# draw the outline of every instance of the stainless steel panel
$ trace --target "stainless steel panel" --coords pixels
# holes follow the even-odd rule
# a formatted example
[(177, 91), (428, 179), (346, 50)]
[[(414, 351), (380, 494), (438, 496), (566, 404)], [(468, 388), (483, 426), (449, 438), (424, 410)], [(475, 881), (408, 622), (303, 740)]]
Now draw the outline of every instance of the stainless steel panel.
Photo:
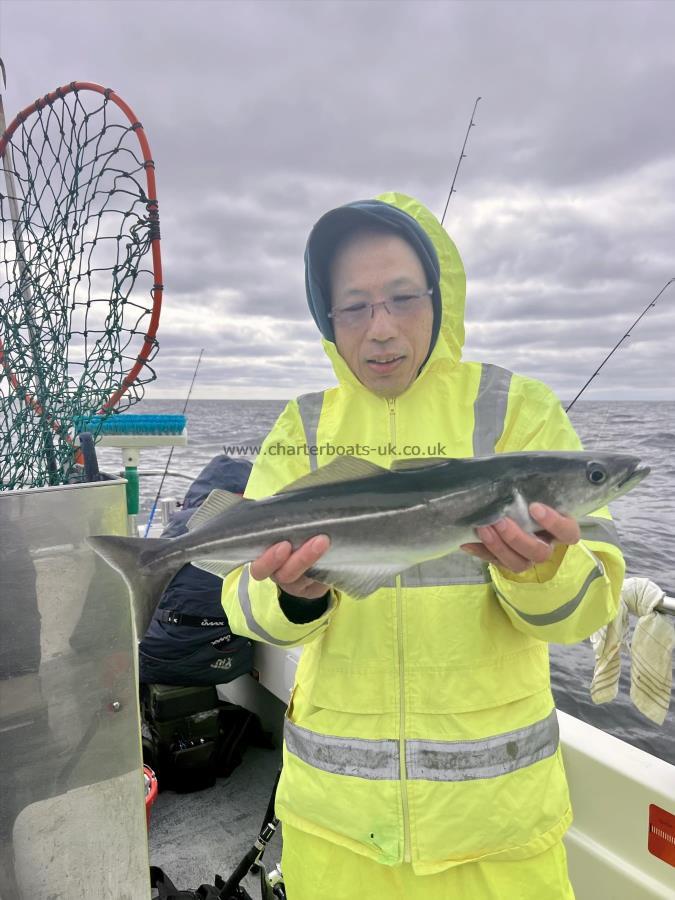
[(0, 493), (0, 899), (5, 900), (77, 900), (94, 897), (115, 900), (144, 900), (150, 896), (138, 703), (136, 649), (128, 592), (122, 580), (84, 544), (88, 534), (126, 534), (126, 505), (123, 480), (90, 484)]

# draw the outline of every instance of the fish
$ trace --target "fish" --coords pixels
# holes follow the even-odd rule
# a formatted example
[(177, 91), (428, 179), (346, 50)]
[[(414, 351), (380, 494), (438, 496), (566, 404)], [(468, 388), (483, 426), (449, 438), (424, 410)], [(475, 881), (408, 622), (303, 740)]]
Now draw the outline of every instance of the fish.
[(224, 579), (229, 572), (259, 557), (269, 546), (281, 541), (290, 541), (294, 550), (314, 535), (325, 534), (331, 539), (329, 549), (306, 574), (360, 600), (369, 596), (409, 568), (458, 550), (461, 544), (475, 540), (474, 529), (508, 516), (531, 534), (542, 528), (529, 515), (529, 504), (538, 501), (577, 518), (597, 510), (636, 486), (651, 471), (635, 456), (612, 453), (538, 451), (497, 454), (486, 457), (395, 460), (389, 470), (362, 458), (343, 456), (292, 483), (268, 498), (254, 501), (222, 490), (213, 490), (188, 522), (188, 533), (174, 538), (143, 539), (112, 536), (90, 536), (87, 543), (124, 578), (134, 601), (138, 630), (148, 624), (162, 592), (175, 573), (189, 562)]

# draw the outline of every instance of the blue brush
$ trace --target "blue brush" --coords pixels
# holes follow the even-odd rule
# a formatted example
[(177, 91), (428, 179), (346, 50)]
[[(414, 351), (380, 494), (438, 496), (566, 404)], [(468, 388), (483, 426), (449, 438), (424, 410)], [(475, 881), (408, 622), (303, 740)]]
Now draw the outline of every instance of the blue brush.
[[(123, 461), (127, 483), (127, 512), (130, 517), (134, 517), (138, 514), (140, 493), (139, 486), (138, 465), (140, 450), (146, 448), (187, 446), (186, 416), (181, 414), (113, 414), (107, 417), (101, 416), (80, 416), (74, 420), (75, 433), (90, 432), (95, 435), (96, 445), (122, 448)], [(129, 521), (129, 534), (136, 534), (135, 518)]]
[(154, 435), (181, 435), (186, 426), (186, 416), (178, 414), (119, 414), (103, 417), (98, 415), (89, 417), (77, 417), (74, 423), (76, 432), (89, 431), (101, 436)]

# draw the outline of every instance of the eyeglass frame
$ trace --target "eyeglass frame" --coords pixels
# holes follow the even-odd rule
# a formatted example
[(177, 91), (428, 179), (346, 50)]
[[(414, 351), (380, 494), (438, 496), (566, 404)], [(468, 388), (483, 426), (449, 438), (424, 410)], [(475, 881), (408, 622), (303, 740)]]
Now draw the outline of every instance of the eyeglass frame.
[[(387, 305), (394, 301), (397, 297), (393, 297), (386, 300), (380, 301), (373, 303), (363, 303), (363, 310), (370, 310), (370, 316), (364, 319), (364, 323), (374, 318), (374, 311), (376, 307), (383, 306), (388, 315), (392, 315), (396, 316), (396, 314), (391, 312)], [(409, 293), (404, 295), (409, 299), (420, 300), (424, 297), (433, 295), (434, 288), (432, 287), (418, 293)], [(339, 321), (340, 315), (354, 310), (353, 307), (346, 307), (341, 309), (333, 310), (327, 313), (327, 316), (334, 321)], [(357, 312), (361, 312), (360, 308)], [(353, 304), (357, 306), (360, 304)]]

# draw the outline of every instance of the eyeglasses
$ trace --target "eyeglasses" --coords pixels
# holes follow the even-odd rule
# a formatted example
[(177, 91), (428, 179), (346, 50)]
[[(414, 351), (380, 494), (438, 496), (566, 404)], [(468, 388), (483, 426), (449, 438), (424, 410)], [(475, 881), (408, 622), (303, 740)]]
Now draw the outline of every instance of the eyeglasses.
[(348, 328), (356, 328), (363, 327), (374, 315), (375, 308), (382, 306), (388, 314), (403, 319), (415, 314), (423, 301), (432, 295), (434, 289), (430, 288), (423, 292), (417, 293), (404, 293), (398, 294), (384, 301), (380, 301), (375, 303), (359, 302), (346, 307), (336, 309), (328, 313), (328, 317)]

